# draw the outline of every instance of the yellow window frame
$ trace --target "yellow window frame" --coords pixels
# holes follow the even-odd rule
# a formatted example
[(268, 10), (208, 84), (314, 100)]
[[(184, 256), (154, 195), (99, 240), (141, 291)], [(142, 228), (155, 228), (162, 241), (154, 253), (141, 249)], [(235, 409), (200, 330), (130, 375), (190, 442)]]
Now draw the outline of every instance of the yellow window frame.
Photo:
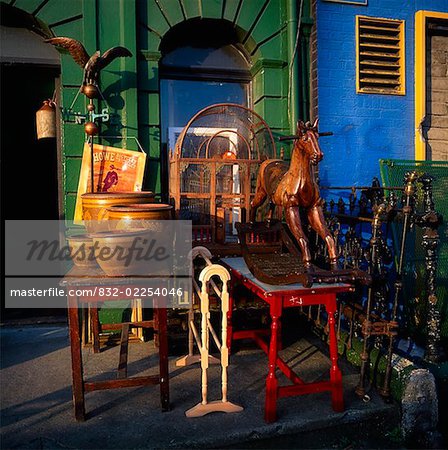
[(426, 28), (428, 19), (444, 19), (448, 20), (448, 13), (422, 10), (415, 13), (415, 103), (415, 160), (426, 160), (426, 147), (421, 128), (421, 123), (425, 118), (426, 110)]

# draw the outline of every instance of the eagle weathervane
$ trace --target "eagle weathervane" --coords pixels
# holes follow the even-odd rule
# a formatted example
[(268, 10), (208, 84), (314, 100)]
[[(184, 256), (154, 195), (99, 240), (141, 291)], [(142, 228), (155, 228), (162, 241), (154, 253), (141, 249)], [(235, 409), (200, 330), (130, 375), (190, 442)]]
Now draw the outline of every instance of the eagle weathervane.
[[(81, 87), (68, 110), (68, 115), (75, 115), (75, 121), (85, 120), (84, 129), (90, 143), (90, 192), (95, 192), (94, 179), (94, 151), (93, 136), (99, 135), (99, 127), (94, 120), (109, 121), (109, 113), (107, 107), (103, 109), (100, 114), (95, 114), (95, 106), (93, 100), (99, 96), (105, 101), (98, 84), (100, 71), (108, 65), (115, 59), (119, 57), (131, 57), (132, 53), (127, 48), (120, 46), (112, 47), (101, 55), (100, 51), (97, 51), (90, 56), (81, 42), (75, 39), (66, 37), (57, 37), (48, 39), (44, 42), (67, 49), (74, 61), (83, 68), (84, 72), (83, 81)], [(80, 113), (73, 113), (72, 108), (80, 91), (90, 100), (87, 106), (88, 113), (84, 115)]]
[(127, 48), (120, 46), (116, 46), (109, 49), (102, 55), (99, 50), (89, 56), (83, 44), (75, 39), (66, 37), (55, 37), (44, 41), (48, 43), (64, 48), (68, 51), (76, 63), (84, 69), (84, 76), (81, 91), (89, 98), (96, 98), (98, 95), (98, 80), (100, 71), (108, 65), (115, 59), (119, 57), (131, 57), (132, 53)]

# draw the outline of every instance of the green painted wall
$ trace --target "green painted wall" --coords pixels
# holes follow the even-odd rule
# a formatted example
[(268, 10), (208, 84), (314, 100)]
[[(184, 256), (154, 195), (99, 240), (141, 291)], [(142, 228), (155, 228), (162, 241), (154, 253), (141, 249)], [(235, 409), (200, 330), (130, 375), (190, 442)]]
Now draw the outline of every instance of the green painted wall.
[[(28, 12), (45, 24), (54, 35), (72, 37), (83, 42), (89, 54), (97, 50), (103, 52), (112, 46), (119, 45), (129, 48), (135, 57), (118, 59), (101, 72), (101, 87), (111, 112), (119, 115), (122, 121), (119, 126), (103, 126), (100, 134), (112, 136), (119, 135), (122, 139), (104, 139), (102, 143), (136, 149), (135, 141), (129, 138), (136, 135), (148, 153), (145, 187), (160, 192), (160, 153), (159, 74), (160, 44), (165, 34), (179, 23), (192, 18), (211, 18), (229, 21), (236, 30), (240, 40), (251, 60), (252, 88), (253, 107), (278, 134), (292, 132), (299, 115), (306, 115), (303, 98), (308, 91), (308, 69), (301, 73), (299, 68), (308, 57), (298, 54), (291, 65), (297, 27), (298, 4), (296, 0), (50, 0), (11, 0), (13, 6)], [(64, 206), (67, 219), (73, 215), (84, 137), (83, 126), (74, 124), (63, 124), (62, 144), (64, 175)], [(62, 106), (70, 106), (82, 81), (82, 69), (73, 62), (69, 55), (63, 53), (61, 57), (62, 71)], [(85, 96), (79, 96), (73, 109), (85, 112)], [(305, 1), (302, 13), (305, 17), (303, 24), (309, 24), (309, 2)], [(302, 41), (299, 47), (299, 53), (308, 52)], [(103, 107), (100, 101), (96, 109)]]

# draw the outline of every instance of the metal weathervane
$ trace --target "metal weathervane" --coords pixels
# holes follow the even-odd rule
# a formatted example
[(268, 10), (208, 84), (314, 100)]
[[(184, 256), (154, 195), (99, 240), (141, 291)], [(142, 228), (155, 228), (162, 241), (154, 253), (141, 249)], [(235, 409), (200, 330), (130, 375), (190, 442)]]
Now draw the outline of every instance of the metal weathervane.
[[(90, 141), (91, 155), (91, 192), (94, 192), (94, 173), (93, 150), (93, 137), (99, 133), (99, 128), (96, 121), (107, 122), (113, 124), (117, 123), (115, 115), (110, 114), (107, 106), (101, 110), (101, 113), (95, 113), (95, 106), (92, 100), (99, 98), (106, 101), (98, 85), (100, 72), (104, 68), (114, 60), (119, 57), (131, 57), (132, 53), (127, 48), (120, 46), (112, 47), (101, 55), (100, 51), (97, 51), (90, 56), (81, 42), (71, 38), (65, 37), (55, 37), (44, 41), (48, 43), (66, 49), (77, 64), (83, 68), (84, 72), (82, 84), (70, 107), (62, 109), (62, 117), (64, 122), (70, 122), (84, 124), (85, 133)], [(89, 100), (87, 107), (88, 113), (74, 112), (73, 107), (81, 91)]]

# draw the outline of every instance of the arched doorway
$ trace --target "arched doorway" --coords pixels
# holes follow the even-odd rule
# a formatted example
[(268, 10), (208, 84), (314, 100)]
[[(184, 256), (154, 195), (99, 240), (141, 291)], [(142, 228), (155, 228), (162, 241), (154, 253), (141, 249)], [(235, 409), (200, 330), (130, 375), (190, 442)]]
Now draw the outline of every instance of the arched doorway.
[(250, 60), (240, 44), (234, 27), (228, 21), (208, 19), (191, 19), (176, 26), (167, 33), (161, 43), (161, 51), (162, 57), (159, 64), (160, 78), (162, 164), (162, 192), (167, 192), (168, 182), (167, 167), (168, 153), (174, 149), (177, 138), (188, 121), (199, 111), (208, 106), (218, 103), (234, 103), (244, 106), (251, 106), (251, 87)]

